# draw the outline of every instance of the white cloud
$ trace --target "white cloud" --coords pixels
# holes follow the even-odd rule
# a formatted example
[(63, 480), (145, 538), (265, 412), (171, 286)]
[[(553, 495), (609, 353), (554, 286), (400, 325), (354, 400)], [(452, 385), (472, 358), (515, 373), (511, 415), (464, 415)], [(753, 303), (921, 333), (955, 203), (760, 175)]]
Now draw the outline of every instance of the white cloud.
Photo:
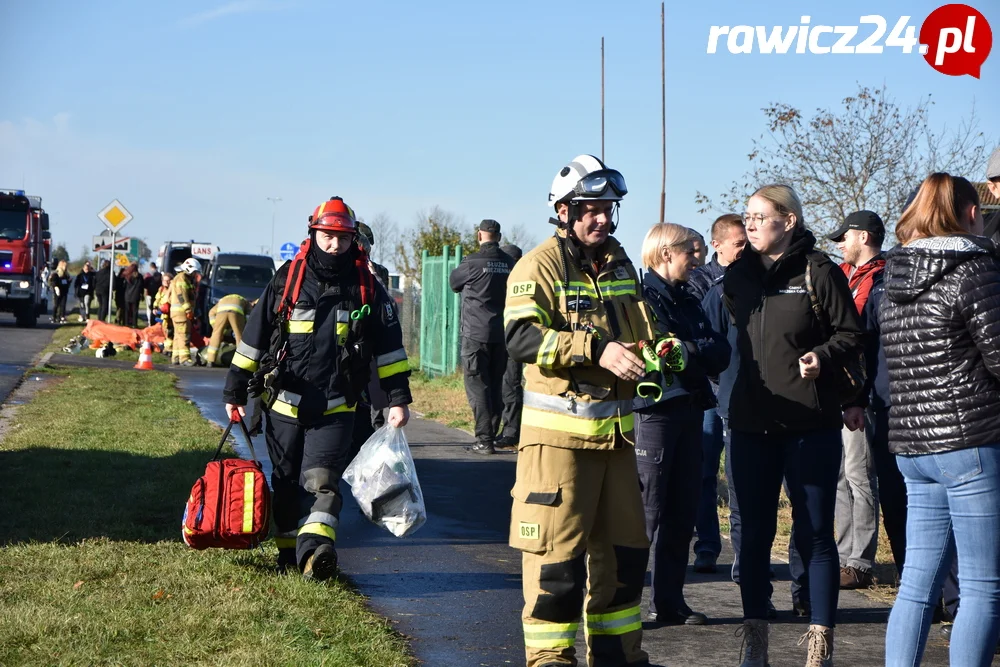
[(288, 3), (265, 0), (234, 0), (224, 5), (191, 15), (180, 20), (177, 25), (184, 27), (191, 27), (224, 17), (244, 13), (279, 10), (287, 7)]

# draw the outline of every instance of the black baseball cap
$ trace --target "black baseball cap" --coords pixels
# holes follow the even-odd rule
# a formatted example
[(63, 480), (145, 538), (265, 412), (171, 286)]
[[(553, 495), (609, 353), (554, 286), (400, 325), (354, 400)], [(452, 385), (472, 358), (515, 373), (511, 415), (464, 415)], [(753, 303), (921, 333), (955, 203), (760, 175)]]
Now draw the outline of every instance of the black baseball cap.
[(479, 226), (479, 230), (492, 234), (499, 234), (501, 229), (500, 224), (495, 220), (489, 219), (485, 219), (481, 221)]
[(867, 231), (879, 238), (884, 238), (885, 234), (885, 227), (883, 221), (876, 213), (866, 210), (854, 212), (847, 216), (843, 224), (836, 230), (828, 235), (827, 238), (832, 241), (837, 241), (844, 236), (847, 231), (852, 229), (856, 230)]

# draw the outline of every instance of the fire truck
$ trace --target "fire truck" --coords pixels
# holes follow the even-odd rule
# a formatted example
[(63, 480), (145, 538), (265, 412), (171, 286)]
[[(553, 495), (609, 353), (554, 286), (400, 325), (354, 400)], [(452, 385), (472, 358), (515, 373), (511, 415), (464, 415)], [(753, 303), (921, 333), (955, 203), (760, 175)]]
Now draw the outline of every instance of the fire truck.
[(40, 197), (28, 196), (21, 190), (0, 190), (0, 312), (13, 312), (19, 327), (34, 327), (38, 316), (46, 312), (48, 307), (45, 286), (42, 279), (42, 272), (49, 261), (51, 250), (51, 237), (49, 229), (49, 216), (43, 209)]

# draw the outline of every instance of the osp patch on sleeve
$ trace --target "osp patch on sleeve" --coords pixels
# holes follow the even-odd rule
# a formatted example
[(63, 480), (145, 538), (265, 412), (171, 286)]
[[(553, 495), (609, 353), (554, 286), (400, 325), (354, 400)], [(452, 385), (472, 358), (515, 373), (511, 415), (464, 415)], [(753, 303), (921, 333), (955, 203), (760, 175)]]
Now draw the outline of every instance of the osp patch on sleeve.
[(534, 294), (536, 286), (536, 281), (524, 281), (510, 284), (509, 289), (509, 296), (515, 297), (518, 296), (529, 296)]

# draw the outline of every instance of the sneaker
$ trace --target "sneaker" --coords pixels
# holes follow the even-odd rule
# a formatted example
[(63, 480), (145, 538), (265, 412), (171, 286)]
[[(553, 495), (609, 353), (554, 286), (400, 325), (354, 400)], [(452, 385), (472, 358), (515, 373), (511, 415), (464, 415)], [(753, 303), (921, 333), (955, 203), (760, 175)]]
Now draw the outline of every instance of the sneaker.
[(336, 551), (333, 545), (323, 544), (316, 549), (307, 559), (303, 572), (303, 578), (315, 581), (324, 581), (333, 578), (337, 572), (338, 561)]
[(704, 573), (713, 574), (717, 572), (717, 556), (709, 552), (702, 551), (697, 554), (693, 566), (694, 573)]
[(799, 646), (808, 641), (808, 652), (805, 667), (833, 667), (832, 655), (834, 646), (834, 629), (816, 625), (810, 625), (808, 631), (801, 636), (798, 642)]
[(495, 454), (493, 442), (489, 440), (479, 440), (469, 449), (474, 453), (485, 455), (491, 455)]
[(867, 571), (851, 566), (840, 568), (840, 589), (849, 590), (868, 588), (874, 584), (874, 578), (871, 571)]
[(744, 621), (743, 625), (736, 631), (736, 637), (742, 637), (740, 656), (740, 667), (769, 667), (768, 658), (768, 639), (769, 625), (767, 621), (754, 619)]
[(793, 600), (793, 606), (792, 611), (794, 616), (802, 618), (807, 618), (811, 617), (811, 605), (809, 601), (805, 600)]

